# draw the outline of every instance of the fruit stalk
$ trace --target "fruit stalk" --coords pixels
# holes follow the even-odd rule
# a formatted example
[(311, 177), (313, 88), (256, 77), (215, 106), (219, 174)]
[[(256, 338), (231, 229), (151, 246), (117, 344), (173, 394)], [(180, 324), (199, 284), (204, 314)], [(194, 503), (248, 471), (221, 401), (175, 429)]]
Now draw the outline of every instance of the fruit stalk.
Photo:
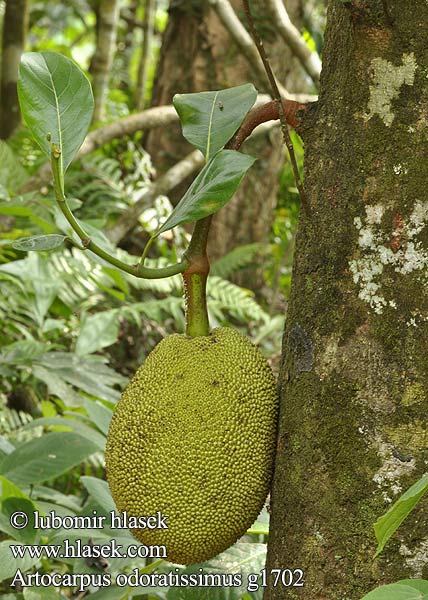
[(186, 269), (182, 274), (184, 283), (185, 301), (186, 334), (191, 337), (206, 336), (209, 334), (209, 324), (206, 297), (206, 284), (209, 272), (210, 266), (207, 254), (207, 244), (209, 229), (212, 217), (210, 216), (196, 222), (191, 241), (184, 257), (188, 261), (188, 265)]

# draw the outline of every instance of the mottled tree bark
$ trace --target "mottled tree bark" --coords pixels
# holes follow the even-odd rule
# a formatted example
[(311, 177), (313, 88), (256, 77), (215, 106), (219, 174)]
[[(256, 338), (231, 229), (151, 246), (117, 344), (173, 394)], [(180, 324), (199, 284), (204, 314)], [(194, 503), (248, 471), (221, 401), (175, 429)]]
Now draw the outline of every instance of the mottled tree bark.
[(2, 53), (1, 70), (0, 131), (0, 137), (4, 139), (8, 138), (18, 126), (21, 120), (17, 93), (18, 68), (21, 56), (24, 50), (26, 37), (28, 26), (28, 11), (27, 0), (7, 0), (3, 25)]
[(138, 110), (144, 109), (146, 91), (147, 85), (148, 67), (150, 63), (150, 53), (153, 30), (153, 23), (155, 7), (155, 0), (145, 0), (144, 5), (143, 37), (140, 60), (139, 62), (137, 83), (135, 93), (135, 103)]
[[(171, 103), (174, 94), (226, 88), (255, 80), (250, 65), (241, 54), (208, 2), (195, 3), (190, 1), (177, 3), (170, 10), (170, 18), (164, 37), (157, 78), (154, 88), (153, 104)], [(245, 151), (259, 158), (226, 208), (216, 214), (211, 227), (209, 250), (210, 259), (214, 260), (238, 245), (255, 242), (267, 242), (271, 227), (278, 186), (278, 175), (284, 160), (280, 134), (265, 134), (257, 141), (246, 143)], [(266, 13), (264, 3), (260, 0), (252, 3), (256, 19), (278, 78), (294, 92), (301, 91), (300, 67), (283, 43)], [(164, 171), (188, 153), (191, 148), (182, 138), (179, 126), (168, 128), (160, 134), (148, 133), (146, 146), (159, 170)], [(300, 0), (291, 0), (288, 7), (290, 14), (297, 19), (300, 9)], [(252, 274), (245, 283), (250, 287), (259, 288), (260, 283), (252, 268)], [(245, 21), (240, 0), (233, 0), (232, 4), (241, 19)], [(189, 185), (188, 181), (178, 189), (172, 199), (177, 202)], [(259, 92), (270, 92), (270, 90), (259, 88)]]
[(115, 49), (120, 4), (119, 0), (96, 0), (95, 5), (95, 10), (97, 19), (96, 34), (96, 48), (91, 61), (90, 70), (95, 103), (93, 119), (94, 122), (104, 119), (105, 104), (108, 92), (108, 86), (113, 57)]
[(139, 24), (137, 18), (137, 13), (140, 0), (130, 0), (120, 12), (119, 25), (117, 32), (117, 53), (115, 57), (115, 61), (119, 68), (121, 79), (119, 85), (120, 89), (126, 92), (129, 97), (131, 97), (131, 79), (130, 75), (131, 63), (135, 45), (135, 35), (138, 30)]
[(320, 99), (305, 123), (305, 189), (313, 214), (301, 216), (297, 236), (291, 298), (288, 309), (280, 379), (281, 411), (272, 503), (273, 514), (267, 568), (302, 568), (305, 572), (304, 588), (269, 587), (266, 599), (357, 600), (378, 585), (409, 577), (428, 578), (428, 542), (426, 501), (420, 503), (376, 560), (372, 559), (376, 546), (373, 524), (401, 494), (428, 469), (428, 215), (426, 158), (428, 154), (428, 56), (426, 50), (427, 3), (423, 0), (361, 3), (330, 0)]

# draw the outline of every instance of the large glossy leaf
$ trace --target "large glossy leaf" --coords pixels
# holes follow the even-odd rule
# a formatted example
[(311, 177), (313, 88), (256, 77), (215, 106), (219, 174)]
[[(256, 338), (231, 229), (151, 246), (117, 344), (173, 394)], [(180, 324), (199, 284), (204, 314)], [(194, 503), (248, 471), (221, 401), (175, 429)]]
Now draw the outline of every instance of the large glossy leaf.
[(396, 583), (379, 587), (364, 596), (361, 600), (428, 600), (428, 580), (403, 580)]
[(80, 147), (87, 133), (92, 117), (94, 101), (90, 84), (86, 76), (73, 61), (57, 53), (51, 52), (29, 52), (22, 55), (19, 72), (18, 87), (19, 100), (23, 117), (33, 136), (44, 152), (50, 157), (51, 147), (46, 135), (50, 134), (52, 142), (61, 147), (62, 151), (62, 164), (65, 171)]
[(90, 455), (98, 450), (97, 445), (74, 432), (53, 432), (19, 446), (3, 460), (0, 469), (2, 475), (19, 485), (24, 485), (46, 481), (58, 476), (77, 465)]
[(196, 147), (202, 151), (207, 160), (222, 148), (229, 140), (239, 127), (248, 111), (253, 105), (257, 97), (257, 92), (252, 84), (246, 84), (225, 90), (186, 94), (176, 94), (173, 99), (173, 103), (181, 120), (184, 137)]
[(230, 150), (224, 150), (217, 153), (205, 166), (193, 182), (185, 194), (166, 221), (156, 233), (158, 235), (180, 224), (199, 220), (216, 212), (228, 202), (235, 192), (245, 174), (254, 162), (255, 158), (239, 152)]
[(428, 473), (407, 490), (391, 507), (385, 514), (378, 519), (374, 526), (376, 537), (378, 541), (378, 546), (374, 557), (379, 555), (387, 542), (403, 521), (413, 509), (422, 496), (428, 491)]

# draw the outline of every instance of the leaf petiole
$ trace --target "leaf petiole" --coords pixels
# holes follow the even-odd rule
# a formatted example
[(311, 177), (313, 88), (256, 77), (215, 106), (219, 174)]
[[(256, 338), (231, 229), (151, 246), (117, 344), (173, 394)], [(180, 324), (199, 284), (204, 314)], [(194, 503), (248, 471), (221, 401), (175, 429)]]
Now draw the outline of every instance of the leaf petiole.
[(152, 268), (144, 267), (141, 261), (138, 264), (130, 265), (111, 255), (105, 250), (92, 241), (74, 216), (68, 205), (64, 192), (63, 173), (61, 162), (61, 149), (57, 146), (52, 145), (51, 158), (51, 162), (54, 184), (54, 188), (55, 198), (60, 209), (73, 230), (77, 234), (81, 241), (83, 249), (89, 250), (112, 265), (139, 278), (155, 279), (169, 277), (184, 272), (188, 265), (188, 261), (184, 259), (179, 263), (161, 268)]

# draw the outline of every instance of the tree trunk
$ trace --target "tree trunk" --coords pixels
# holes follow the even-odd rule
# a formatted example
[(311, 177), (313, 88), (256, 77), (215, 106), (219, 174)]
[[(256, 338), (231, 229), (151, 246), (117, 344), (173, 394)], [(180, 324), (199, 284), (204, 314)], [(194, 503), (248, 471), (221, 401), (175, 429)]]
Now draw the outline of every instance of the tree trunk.
[(0, 115), (0, 138), (5, 139), (10, 136), (20, 123), (21, 118), (20, 113), (17, 92), (18, 69), (21, 56), (24, 50), (26, 37), (28, 26), (28, 11), (27, 0), (7, 0), (3, 25), (2, 53), (1, 70), (1, 92)]
[(139, 62), (137, 82), (135, 93), (135, 102), (136, 106), (139, 111), (143, 110), (145, 103), (145, 99), (147, 86), (148, 70), (150, 62), (150, 54), (153, 29), (153, 24), (155, 8), (155, 0), (145, 0), (144, 5), (143, 37), (141, 50), (141, 54)]
[[(153, 105), (171, 103), (174, 94), (227, 88), (255, 80), (251, 68), (207, 1), (197, 4), (188, 1), (179, 3), (170, 8), (170, 18), (164, 37), (157, 78), (154, 88)], [(271, 227), (278, 186), (278, 176), (284, 160), (280, 135), (270, 133), (263, 136), (256, 142), (247, 142), (245, 151), (259, 158), (226, 208), (215, 215), (211, 228), (209, 248), (210, 259), (215, 260), (238, 245), (255, 242), (267, 242)], [(264, 3), (260, 0), (252, 3), (257, 23), (266, 42), (266, 47), (279, 80), (298, 92), (297, 86), (303, 84), (298, 76), (300, 67), (283, 43), (266, 14)], [(157, 169), (162, 172), (186, 155), (192, 148), (182, 138), (180, 127), (176, 126), (159, 133), (148, 133), (146, 147), (152, 156)], [(291, 0), (289, 8), (290, 15), (295, 18), (299, 15), (300, 0)], [(191, 182), (187, 181), (172, 196), (173, 202), (177, 202)], [(244, 24), (242, 5), (240, 0), (232, 0), (232, 5)], [(259, 287), (253, 272), (252, 277), (247, 280), (249, 287)], [(268, 89), (259, 88), (259, 92), (271, 93)]]
[(97, 40), (95, 52), (91, 61), (90, 70), (95, 103), (93, 119), (94, 123), (104, 118), (106, 100), (108, 92), (108, 85), (115, 47), (119, 13), (120, 0), (99, 0), (96, 4), (96, 16), (97, 20), (96, 33)]
[(302, 598), (314, 600), (357, 600), (379, 584), (412, 577), (428, 578), (428, 538), (425, 503), (421, 502), (386, 546), (379, 558), (372, 560), (376, 545), (373, 524), (401, 494), (426, 471), (428, 462), (428, 366), (426, 341), (428, 337), (428, 201), (427, 137), (428, 57), (426, 50), (427, 4), (424, 0), (362, 3), (330, 0), (320, 99), (305, 123), (305, 190), (312, 212), (301, 215), (297, 236), (291, 297), (288, 309), (280, 379), (281, 409), (277, 457), (272, 498), (273, 513), (267, 568), (301, 568), (305, 573), (305, 587), (268, 587), (264, 598)]
[(125, 92), (129, 98), (129, 105), (133, 104), (131, 101), (132, 96), (131, 87), (131, 64), (136, 41), (135, 38), (139, 26), (137, 16), (140, 0), (129, 0), (129, 2), (124, 6), (120, 12), (119, 25), (117, 29), (117, 53), (114, 61), (118, 68), (120, 79), (118, 87)]

